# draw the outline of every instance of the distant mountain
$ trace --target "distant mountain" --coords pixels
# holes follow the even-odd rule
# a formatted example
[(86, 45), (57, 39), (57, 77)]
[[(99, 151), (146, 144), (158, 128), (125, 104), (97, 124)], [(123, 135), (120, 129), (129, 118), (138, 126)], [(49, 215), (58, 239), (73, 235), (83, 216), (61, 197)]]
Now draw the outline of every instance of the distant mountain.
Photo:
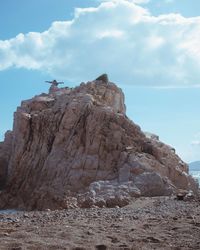
[(200, 171), (200, 161), (194, 161), (196, 162), (192, 162), (188, 164), (189, 166), (190, 171)]

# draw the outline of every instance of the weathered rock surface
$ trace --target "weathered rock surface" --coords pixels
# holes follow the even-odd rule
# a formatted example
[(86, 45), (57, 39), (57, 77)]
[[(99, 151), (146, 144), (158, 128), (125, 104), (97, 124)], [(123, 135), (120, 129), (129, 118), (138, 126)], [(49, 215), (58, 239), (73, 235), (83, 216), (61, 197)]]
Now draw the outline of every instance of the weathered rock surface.
[(9, 162), (11, 154), (12, 146), (12, 133), (11, 131), (7, 131), (5, 135), (5, 139), (4, 142), (0, 142), (0, 190), (3, 189), (6, 183), (8, 167)]
[[(1, 171), (6, 168), (7, 182), (5, 190), (0, 195), (0, 207), (16, 207), (30, 209), (42, 209), (49, 208), (53, 209), (74, 207), (109, 206), (107, 207), (127, 205), (132, 197), (169, 195), (180, 188), (197, 192), (198, 185), (188, 173), (188, 166), (177, 156), (172, 148), (164, 144), (155, 138), (147, 138), (138, 126), (128, 119), (125, 113), (124, 96), (121, 90), (114, 84), (110, 82), (108, 84), (101, 81), (94, 81), (83, 84), (73, 89), (63, 88), (48, 94), (43, 94), (23, 102), (14, 115), (14, 123), (12, 135), (12, 147), (6, 141), (0, 145), (0, 167)], [(8, 157), (4, 158), (4, 145), (8, 145)]]

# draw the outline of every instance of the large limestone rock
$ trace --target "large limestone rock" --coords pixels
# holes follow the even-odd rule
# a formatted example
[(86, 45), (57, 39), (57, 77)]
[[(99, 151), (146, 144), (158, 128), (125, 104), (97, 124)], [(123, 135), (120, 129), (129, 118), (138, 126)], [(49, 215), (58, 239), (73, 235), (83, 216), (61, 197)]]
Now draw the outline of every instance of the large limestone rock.
[[(198, 187), (192, 177), (188, 175), (188, 166), (177, 156), (172, 148), (159, 141), (157, 137), (146, 137), (139, 127), (127, 118), (123, 93), (116, 85), (110, 82), (97, 81), (83, 83), (78, 87), (71, 89), (64, 88), (49, 94), (43, 94), (23, 102), (14, 115), (14, 123), (12, 135), (12, 148), (8, 147), (9, 155), (0, 167), (6, 168), (7, 182), (5, 191), (1, 193), (0, 200), (1, 207), (16, 207), (30, 209), (43, 209), (48, 208), (52, 209), (74, 207), (105, 206), (126, 205), (132, 197), (146, 196), (169, 195), (180, 188), (196, 192)], [(0, 153), (0, 163), (3, 158)]]

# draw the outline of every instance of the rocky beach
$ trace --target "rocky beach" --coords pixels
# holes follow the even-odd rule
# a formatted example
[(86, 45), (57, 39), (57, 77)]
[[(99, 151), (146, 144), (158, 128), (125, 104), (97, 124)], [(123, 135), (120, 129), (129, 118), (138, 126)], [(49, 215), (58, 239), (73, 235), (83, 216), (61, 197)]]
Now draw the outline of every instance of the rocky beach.
[(189, 201), (179, 201), (172, 197), (157, 197), (151, 198), (147, 197), (143, 197), (132, 200), (130, 204), (122, 208), (118, 207), (110, 208), (99, 208), (79, 209), (81, 208), (51, 211), (49, 210), (45, 211), (19, 212), (8, 214), (0, 214), (0, 249), (5, 250), (21, 250), (25, 249), (34, 250), (56, 249), (77, 250), (104, 250), (108, 249), (117, 250), (149, 250), (154, 249), (165, 250), (179, 250), (200, 249), (200, 199)]

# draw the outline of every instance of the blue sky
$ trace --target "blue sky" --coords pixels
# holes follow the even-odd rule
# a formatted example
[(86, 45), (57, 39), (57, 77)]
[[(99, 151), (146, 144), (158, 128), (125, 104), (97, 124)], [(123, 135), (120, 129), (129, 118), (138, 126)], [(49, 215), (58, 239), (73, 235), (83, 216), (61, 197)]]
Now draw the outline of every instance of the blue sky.
[(0, 80), (1, 84), (0, 101), (0, 136), (2, 140), (5, 131), (12, 128), (13, 113), (20, 104), (21, 100), (30, 98), (37, 94), (48, 91), (48, 85), (43, 81), (53, 79), (64, 80), (67, 86), (74, 86), (83, 81), (92, 80), (102, 73), (107, 72), (111, 80), (119, 84), (125, 93), (128, 116), (144, 130), (158, 134), (161, 140), (175, 147), (178, 154), (187, 162), (200, 160), (200, 118), (199, 114), (200, 90), (200, 0), (194, 0), (109, 0), (105, 1), (97, 0), (36, 0), (32, 1), (20, 0), (16, 1), (10, 0), (2, 0), (0, 4), (1, 13), (0, 20)]

